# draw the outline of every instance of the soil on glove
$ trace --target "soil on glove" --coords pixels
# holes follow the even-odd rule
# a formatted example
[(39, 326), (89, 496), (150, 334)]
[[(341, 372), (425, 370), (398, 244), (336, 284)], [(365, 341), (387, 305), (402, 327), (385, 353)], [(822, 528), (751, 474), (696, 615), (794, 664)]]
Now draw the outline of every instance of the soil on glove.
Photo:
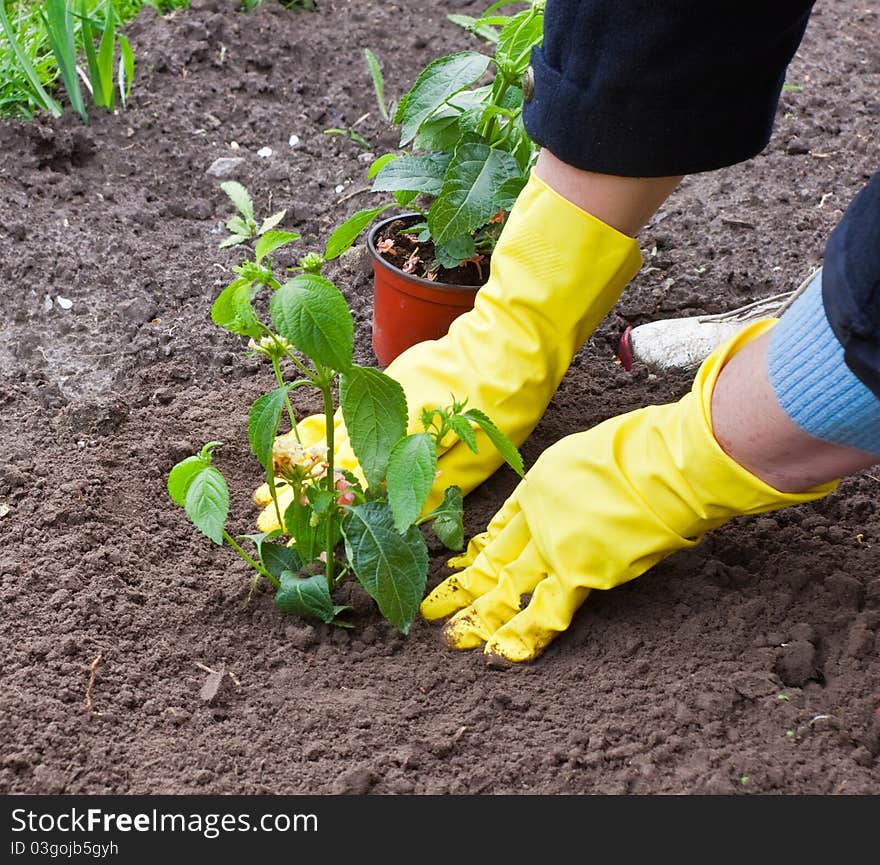
[[(209, 305), (230, 277), (238, 253), (218, 248), (231, 207), (210, 167), (252, 190), (261, 216), (286, 208), (283, 227), (304, 235), (284, 262), (322, 246), (329, 231), (356, 209), (372, 205), (366, 167), (398, 139), (377, 108), (362, 49), (371, 48), (383, 66), (388, 97), (400, 96), (430, 59), (479, 44), (445, 17), (448, 12), (478, 13), (480, 3), (427, 0), (414, 4), (322, 0), (313, 14), (268, 2), (249, 14), (222, 0), (196, 0), (191, 9), (161, 19), (148, 6), (128, 28), (138, 68), (130, 109), (114, 116), (96, 111), (86, 128), (71, 111), (58, 121), (0, 122), (0, 372), (0, 608), (3, 614), (0, 789), (3, 793), (488, 794), (874, 794), (880, 790), (880, 476), (874, 470), (849, 478), (826, 500), (729, 524), (624, 587), (591, 595), (566, 633), (535, 663), (503, 670), (487, 667), (480, 652), (452, 652), (442, 644), (439, 627), (417, 619), (408, 637), (394, 633), (359, 589), (350, 593), (357, 626), (346, 632), (279, 615), (269, 594), (249, 598), (249, 570), (234, 554), (198, 535), (164, 490), (171, 465), (211, 439), (226, 442), (215, 458), (231, 484), (233, 532), (253, 531), (252, 490), (261, 478), (246, 438), (246, 408), (273, 384), (269, 368), (243, 355), (241, 341), (211, 324)], [(627, 324), (724, 310), (794, 288), (821, 260), (825, 237), (876, 166), (880, 77), (876, 48), (877, 16), (864, 2), (843, 1), (818, 7), (789, 75), (772, 143), (759, 158), (726, 170), (688, 178), (639, 236), (645, 266), (577, 357), (539, 425), (522, 449), (528, 466), (557, 439), (630, 409), (678, 399), (689, 387), (690, 374), (626, 373), (614, 359), (617, 338)], [(358, 363), (372, 363), (371, 280), (366, 257), (356, 250), (331, 270), (354, 309)], [(482, 531), (516, 483), (504, 468), (466, 499), (466, 535)], [(429, 588), (449, 574), (446, 551), (432, 540)], [(353, 129), (371, 144), (369, 152), (352, 137), (324, 133), (329, 128)], [(296, 403), (302, 413), (318, 410), (317, 398)]]

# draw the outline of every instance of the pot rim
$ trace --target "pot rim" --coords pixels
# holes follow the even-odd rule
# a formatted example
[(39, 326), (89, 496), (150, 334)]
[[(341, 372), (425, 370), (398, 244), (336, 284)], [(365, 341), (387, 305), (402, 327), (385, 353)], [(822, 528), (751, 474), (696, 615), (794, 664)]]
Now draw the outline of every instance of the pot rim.
[(400, 276), (417, 284), (433, 289), (465, 294), (474, 294), (483, 286), (466, 286), (430, 280), (413, 274), (408, 273), (386, 261), (377, 250), (375, 246), (375, 237), (382, 228), (392, 222), (403, 219), (414, 218), (422, 218), (422, 214), (415, 212), (407, 212), (385, 218), (374, 224), (367, 235), (367, 247), (372, 258), (383, 267)]

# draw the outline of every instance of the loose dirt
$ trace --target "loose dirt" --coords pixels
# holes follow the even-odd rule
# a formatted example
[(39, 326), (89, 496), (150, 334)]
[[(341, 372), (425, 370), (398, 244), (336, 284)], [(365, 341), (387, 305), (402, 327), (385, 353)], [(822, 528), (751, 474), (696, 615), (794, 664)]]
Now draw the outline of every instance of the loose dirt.
[[(321, 249), (329, 231), (356, 209), (370, 205), (366, 166), (398, 140), (377, 109), (362, 49), (371, 48), (384, 68), (388, 96), (400, 96), (430, 59), (475, 44), (445, 13), (477, 13), (479, 3), (320, 0), (317, 13), (292, 12), (271, 1), (247, 15), (221, 0), (195, 0), (191, 9), (162, 19), (147, 7), (128, 27), (138, 69), (130, 110), (113, 116), (96, 112), (88, 128), (71, 112), (58, 121), (0, 122), (0, 413), (1, 790), (6, 793), (487, 794), (872, 794), (880, 790), (880, 478), (875, 471), (846, 479), (833, 496), (810, 505), (731, 523), (627, 586), (590, 596), (571, 627), (537, 663), (504, 671), (486, 668), (481, 654), (447, 650), (436, 627), (418, 619), (407, 638), (393, 633), (360, 590), (349, 593), (358, 626), (334, 631), (280, 615), (266, 594), (248, 601), (249, 573), (236, 556), (197, 535), (163, 488), (171, 465), (210, 439), (224, 441), (216, 461), (230, 481), (234, 530), (253, 531), (251, 492), (260, 475), (246, 442), (246, 409), (271, 384), (271, 374), (209, 320), (210, 303), (229, 278), (237, 253), (217, 249), (230, 205), (209, 169), (218, 158), (241, 159), (228, 170), (252, 191), (261, 215), (288, 208), (283, 227), (304, 235), (290, 256)], [(819, 3), (789, 77), (772, 143), (758, 158), (726, 170), (688, 178), (639, 236), (645, 266), (580, 353), (523, 452), (528, 465), (554, 441), (623, 411), (680, 397), (691, 376), (625, 372), (613, 359), (617, 340), (626, 324), (729, 309), (797, 286), (821, 258), (824, 241), (853, 195), (877, 167), (878, 84), (877, 15), (863, 2)], [(371, 281), (364, 257), (355, 253), (332, 271), (355, 312), (358, 362), (370, 364)], [(480, 532), (516, 483), (505, 468), (466, 499), (466, 534)], [(446, 551), (433, 545), (429, 586), (448, 576)], [(370, 152), (348, 136), (325, 134), (329, 128), (353, 129), (370, 143)]]

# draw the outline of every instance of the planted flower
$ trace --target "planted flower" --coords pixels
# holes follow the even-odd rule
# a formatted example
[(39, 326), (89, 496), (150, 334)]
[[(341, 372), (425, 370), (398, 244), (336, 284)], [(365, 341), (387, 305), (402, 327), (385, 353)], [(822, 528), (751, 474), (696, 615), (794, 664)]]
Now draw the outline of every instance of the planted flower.
[[(347, 626), (347, 607), (334, 602), (334, 592), (343, 580), (356, 579), (374, 599), (382, 615), (397, 629), (407, 634), (425, 591), (429, 557), (421, 527), (429, 525), (446, 546), (457, 551), (463, 546), (461, 489), (449, 486), (440, 505), (426, 513), (426, 502), (436, 477), (439, 444), (452, 432), (476, 451), (475, 427), (480, 427), (518, 473), (523, 474), (521, 454), (484, 413), (451, 396), (449, 404), (422, 412), (422, 430), (408, 434), (406, 400), (400, 384), (375, 368), (354, 364), (353, 318), (343, 295), (321, 272), (324, 258), (311, 254), (300, 259), (296, 275), (283, 283), (274, 276), (271, 253), (299, 238), (295, 233), (269, 230), (252, 240), (253, 255), (234, 269), (238, 277), (219, 294), (211, 309), (212, 320), (225, 329), (248, 339), (249, 351), (270, 361), (277, 386), (254, 401), (248, 416), (248, 440), (266, 478), (262, 531), (234, 538), (226, 527), (230, 497), (224, 477), (212, 462), (218, 442), (211, 442), (172, 468), (167, 481), (168, 492), (200, 531), (216, 543), (232, 547), (255, 571), (255, 585), (263, 579), (274, 588), (276, 606), (283, 612), (316, 618), (326, 623)], [(292, 397), (299, 388), (314, 388), (322, 394), (325, 422), (319, 443), (303, 441)], [(334, 394), (338, 390), (338, 404), (347, 432), (352, 458), (337, 459)], [(268, 292), (268, 322), (258, 314), (256, 300)], [(283, 421), (290, 431), (279, 434)]]

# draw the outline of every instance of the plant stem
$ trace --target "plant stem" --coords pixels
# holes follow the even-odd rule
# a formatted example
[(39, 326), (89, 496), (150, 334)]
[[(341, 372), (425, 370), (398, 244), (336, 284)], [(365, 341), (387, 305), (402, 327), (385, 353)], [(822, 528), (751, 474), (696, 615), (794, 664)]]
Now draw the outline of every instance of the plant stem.
[(276, 589), (280, 589), (280, 583), (272, 574), (256, 561), (247, 553), (241, 547), (228, 532), (224, 528), (223, 535), (226, 542), (253, 568), (261, 575), (270, 581)]
[[(496, 94), (493, 94), (490, 104), (499, 107), (501, 106), (501, 101), (503, 97), (510, 85), (510, 80), (502, 74), (502, 79)], [(493, 114), (488, 120), (482, 131), (485, 138), (491, 142), (496, 132), (497, 120), (497, 115)]]
[[(335, 430), (332, 391), (332, 375), (328, 379), (322, 376), (321, 387), (324, 403), (324, 407), (327, 453), (327, 474), (328, 484), (331, 495), (335, 498), (334, 459), (334, 436)], [(335, 510), (335, 504), (329, 507), (326, 527), (325, 544), (325, 573), (328, 589), (331, 593), (335, 585), (334, 576), (334, 563), (332, 545)]]
[[(295, 417), (289, 397), (285, 396), (285, 402), (292, 430), (294, 431), (295, 437), (298, 443), (301, 443)], [(283, 387), (285, 383), (283, 377), (280, 367), (280, 362), (277, 356), (273, 354), (271, 359), (277, 382), (279, 387)]]

